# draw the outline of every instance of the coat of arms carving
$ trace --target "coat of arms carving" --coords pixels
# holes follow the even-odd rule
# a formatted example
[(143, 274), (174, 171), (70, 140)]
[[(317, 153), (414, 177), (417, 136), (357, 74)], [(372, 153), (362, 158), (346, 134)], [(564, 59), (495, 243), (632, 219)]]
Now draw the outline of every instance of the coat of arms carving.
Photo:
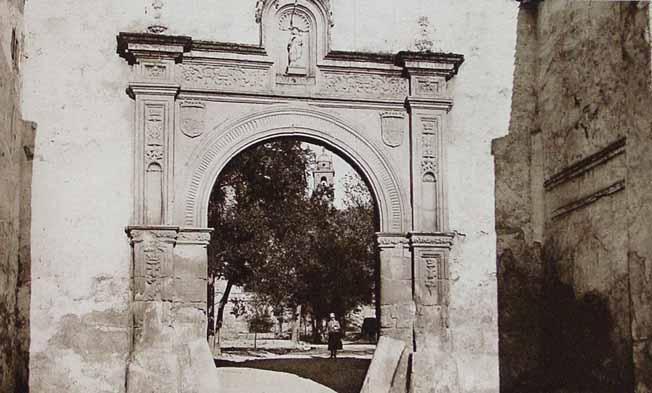
[(197, 137), (204, 133), (205, 129), (205, 110), (206, 108), (204, 103), (197, 101), (185, 101), (180, 104), (180, 129), (183, 134), (191, 138)]
[(381, 125), (382, 139), (385, 144), (391, 147), (397, 147), (402, 144), (406, 126), (405, 118), (405, 114), (401, 112), (383, 112), (381, 115)]

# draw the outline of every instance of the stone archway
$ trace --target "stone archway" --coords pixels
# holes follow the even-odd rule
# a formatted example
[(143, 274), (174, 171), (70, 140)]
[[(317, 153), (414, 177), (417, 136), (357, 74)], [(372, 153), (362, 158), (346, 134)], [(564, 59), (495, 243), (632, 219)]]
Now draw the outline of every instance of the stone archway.
[(319, 109), (306, 106), (287, 106), (283, 105), (262, 110), (222, 126), (212, 131), (198, 149), (192, 153), (191, 163), (188, 165), (190, 176), (183, 193), (184, 197), (183, 221), (186, 226), (207, 227), (207, 208), (211, 190), (220, 171), (234, 156), (253, 145), (272, 138), (290, 136), (315, 140), (323, 143), (334, 149), (355, 166), (369, 183), (372, 193), (376, 200), (379, 213), (381, 232), (404, 233), (409, 224), (409, 219), (405, 207), (408, 197), (405, 192), (406, 187), (402, 187), (390, 165), (373, 142), (367, 140), (351, 125), (336, 116)]
[[(201, 41), (186, 37), (122, 32), (118, 37), (118, 53), (133, 66), (128, 91), (135, 102), (133, 152), (134, 168), (133, 179), (134, 199), (132, 225), (127, 230), (133, 246), (133, 342), (127, 377), (128, 392), (146, 392), (152, 384), (160, 393), (213, 392), (218, 383), (211, 374), (212, 361), (205, 338), (206, 306), (207, 245), (210, 238), (206, 212), (210, 191), (221, 169), (232, 157), (252, 145), (273, 137), (296, 136), (321, 142), (334, 148), (362, 172), (376, 198), (381, 228), (377, 241), (380, 252), (380, 289), (381, 335), (402, 342), (394, 354), (398, 369), (378, 371), (395, 377), (385, 382), (398, 388), (410, 381), (415, 392), (432, 385), (435, 364), (431, 353), (437, 354), (437, 367), (452, 359), (448, 326), (449, 282), (448, 261), (454, 238), (448, 227), (446, 151), (447, 115), (452, 106), (447, 84), (464, 60), (461, 55), (427, 52), (402, 52), (392, 55), (331, 51), (328, 38), (333, 21), (328, 0), (281, 0), (258, 2), (256, 14), (261, 27), (261, 46)], [(452, 392), (457, 389), (440, 380)]]

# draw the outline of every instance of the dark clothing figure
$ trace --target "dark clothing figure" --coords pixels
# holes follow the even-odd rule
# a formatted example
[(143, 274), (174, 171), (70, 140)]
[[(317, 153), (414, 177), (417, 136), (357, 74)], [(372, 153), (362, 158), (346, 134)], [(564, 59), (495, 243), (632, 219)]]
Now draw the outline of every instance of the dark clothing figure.
[(328, 348), (330, 352), (330, 358), (336, 358), (336, 353), (338, 349), (342, 349), (341, 332), (341, 328), (339, 322), (335, 318), (334, 314), (331, 314), (331, 320), (327, 323), (328, 343)]

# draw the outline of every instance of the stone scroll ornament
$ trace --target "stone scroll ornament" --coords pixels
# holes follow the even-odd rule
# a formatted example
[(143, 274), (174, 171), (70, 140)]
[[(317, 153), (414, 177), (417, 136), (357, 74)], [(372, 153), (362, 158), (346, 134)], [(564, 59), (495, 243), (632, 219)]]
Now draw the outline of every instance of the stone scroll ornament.
[(381, 120), (381, 129), (382, 139), (385, 144), (391, 147), (397, 147), (402, 144), (405, 131), (405, 114), (401, 112), (385, 112), (380, 114)]
[(180, 129), (183, 134), (191, 138), (197, 137), (203, 134), (205, 130), (205, 116), (206, 108), (205, 104), (199, 101), (183, 101), (180, 105)]

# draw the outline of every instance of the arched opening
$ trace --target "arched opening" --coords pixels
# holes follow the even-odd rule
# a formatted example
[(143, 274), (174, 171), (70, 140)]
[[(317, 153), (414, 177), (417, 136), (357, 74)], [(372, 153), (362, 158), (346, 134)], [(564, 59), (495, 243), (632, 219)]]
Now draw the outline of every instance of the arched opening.
[[(291, 372), (339, 390), (351, 384), (359, 391), (378, 336), (379, 263), (374, 234), (381, 229), (378, 199), (363, 172), (337, 147), (318, 139), (304, 136), (273, 136), (261, 139), (232, 156), (219, 172), (210, 195), (207, 212), (207, 222), (215, 231), (209, 247), (208, 333), (218, 365), (227, 366), (234, 359), (251, 359), (265, 353), (266, 362), (246, 362), (245, 366)], [(329, 347), (339, 344), (332, 333), (337, 330), (338, 324), (344, 346), (338, 359), (331, 361)]]

